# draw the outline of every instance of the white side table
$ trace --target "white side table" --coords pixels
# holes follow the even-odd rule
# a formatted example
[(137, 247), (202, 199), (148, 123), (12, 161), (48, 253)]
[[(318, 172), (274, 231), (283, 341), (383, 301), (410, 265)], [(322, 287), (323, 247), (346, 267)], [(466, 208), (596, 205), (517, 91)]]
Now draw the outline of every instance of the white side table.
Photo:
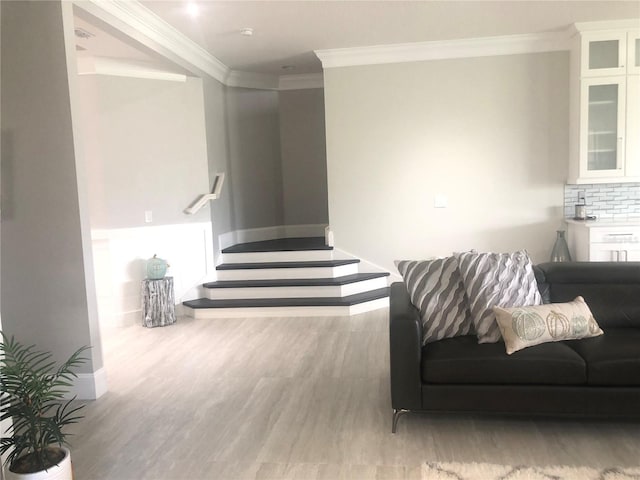
[(173, 277), (165, 277), (157, 280), (145, 279), (142, 283), (142, 325), (146, 327), (153, 327), (170, 325), (176, 323)]

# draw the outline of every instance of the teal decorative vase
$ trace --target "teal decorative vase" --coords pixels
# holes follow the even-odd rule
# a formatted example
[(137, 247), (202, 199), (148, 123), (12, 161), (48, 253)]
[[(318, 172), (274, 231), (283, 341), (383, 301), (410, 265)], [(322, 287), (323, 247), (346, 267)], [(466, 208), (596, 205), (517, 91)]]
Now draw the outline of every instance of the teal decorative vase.
[(147, 261), (147, 278), (153, 280), (160, 279), (164, 278), (168, 267), (167, 261), (159, 258), (154, 254), (153, 258), (152, 258)]
[(552, 262), (570, 262), (572, 261), (568, 246), (566, 241), (565, 234), (565, 230), (557, 230), (557, 236), (552, 252), (550, 260)]

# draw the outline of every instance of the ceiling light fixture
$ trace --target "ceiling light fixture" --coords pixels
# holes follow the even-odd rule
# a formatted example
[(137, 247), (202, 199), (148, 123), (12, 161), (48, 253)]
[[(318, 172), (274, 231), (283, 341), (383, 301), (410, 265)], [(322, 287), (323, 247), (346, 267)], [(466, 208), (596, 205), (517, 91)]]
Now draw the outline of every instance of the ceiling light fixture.
[(186, 8), (187, 13), (193, 18), (196, 18), (199, 14), (199, 6), (194, 2), (189, 2), (187, 3)]
[(253, 35), (253, 28), (247, 27), (246, 28), (242, 28), (240, 31), (240, 34), (244, 36), (248, 36), (249, 37)]

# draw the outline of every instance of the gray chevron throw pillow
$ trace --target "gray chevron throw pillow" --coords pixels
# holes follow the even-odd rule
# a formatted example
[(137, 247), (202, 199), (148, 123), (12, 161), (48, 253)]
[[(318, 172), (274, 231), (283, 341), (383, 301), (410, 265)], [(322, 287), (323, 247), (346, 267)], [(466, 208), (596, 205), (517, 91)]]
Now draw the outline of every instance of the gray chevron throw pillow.
[(492, 307), (496, 306), (505, 308), (536, 305), (540, 305), (542, 302), (533, 270), (532, 263), (526, 251), (519, 251), (512, 253), (462, 253), (457, 256), (459, 269), (467, 296), (476, 333), (478, 337), (478, 343), (496, 343), (502, 338)]
[(423, 345), (428, 343), (447, 338), (474, 333), (473, 326), (467, 300), (455, 256), (427, 261), (395, 261), (396, 265), (403, 278), (409, 292), (412, 303), (419, 309), (423, 327)]

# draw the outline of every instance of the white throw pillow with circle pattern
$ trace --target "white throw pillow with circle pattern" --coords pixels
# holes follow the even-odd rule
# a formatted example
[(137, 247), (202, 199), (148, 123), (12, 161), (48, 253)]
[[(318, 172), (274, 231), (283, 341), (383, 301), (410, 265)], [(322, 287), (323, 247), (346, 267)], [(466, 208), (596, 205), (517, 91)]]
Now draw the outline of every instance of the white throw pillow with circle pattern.
[(524, 348), (543, 343), (566, 340), (587, 338), (602, 335), (603, 333), (583, 297), (579, 296), (572, 301), (564, 303), (557, 303), (511, 308), (493, 307), (508, 355)]

